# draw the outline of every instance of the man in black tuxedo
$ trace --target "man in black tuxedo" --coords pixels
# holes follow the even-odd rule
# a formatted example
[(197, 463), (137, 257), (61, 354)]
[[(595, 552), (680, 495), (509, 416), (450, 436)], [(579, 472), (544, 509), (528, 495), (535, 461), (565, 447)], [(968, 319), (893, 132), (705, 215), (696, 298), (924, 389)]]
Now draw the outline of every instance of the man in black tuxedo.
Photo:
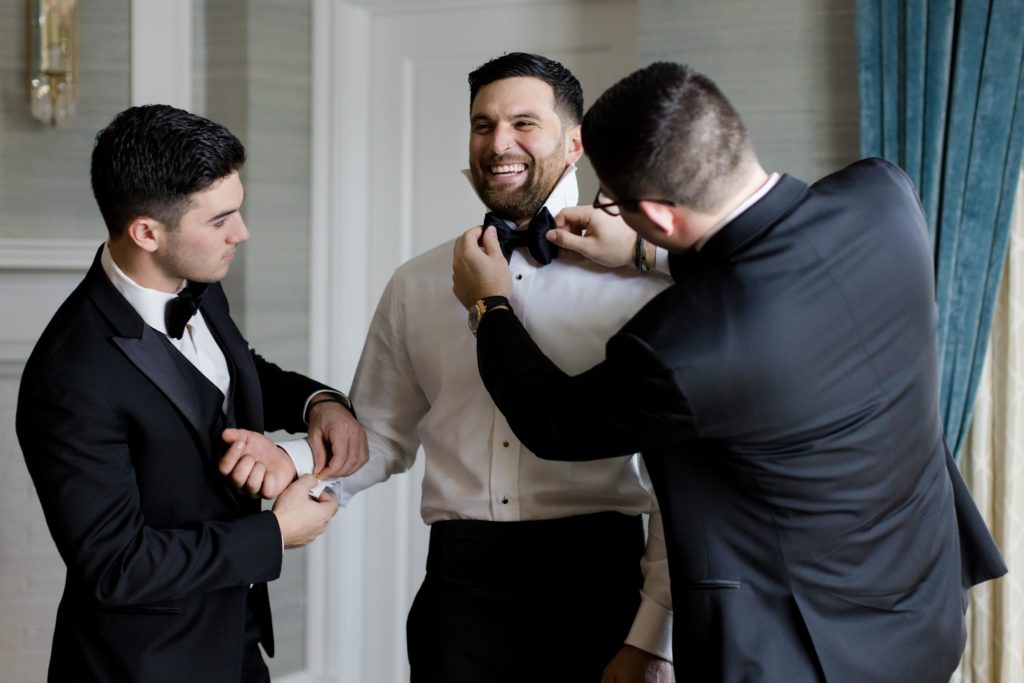
[[(16, 422), (18, 437), (52, 535), (67, 568), (66, 587), (58, 609), (49, 672), (49, 681), (244, 682), (270, 680), (257, 642), (272, 656), (273, 640), (266, 582), (279, 577), (283, 548), (305, 545), (321, 533), (338, 506), (334, 501), (309, 498), (310, 476), (293, 483), (265, 513), (251, 494), (267, 489), (283, 490), (294, 474), (258, 467), (245, 452), (269, 429), (310, 430), (320, 448), (361, 433), (336, 392), (303, 376), (280, 369), (252, 352), (231, 318), (221, 285), (238, 245), (249, 237), (241, 214), (243, 146), (228, 130), (203, 118), (165, 105), (129, 108), (98, 134), (92, 158), (92, 187), (110, 234), (85, 278), (55, 314), (29, 358), (21, 381)], [(235, 443), (223, 468), (246, 474), (232, 483), (217, 468), (226, 448), (222, 431)], [(351, 450), (349, 472), (361, 463), (357, 449)]]
[[(604, 362), (571, 378), (545, 359), (505, 300), (489, 300), (478, 328), (478, 362), (485, 385), (517, 434), (539, 456), (570, 461), (642, 450), (664, 515), (675, 616), (674, 653), (678, 676), (699, 681), (945, 682), (956, 667), (965, 642), (964, 615), (967, 587), (1003, 574), (1006, 568), (945, 447), (939, 418), (934, 279), (925, 220), (911, 183), (897, 167), (878, 159), (861, 161), (812, 185), (761, 168), (738, 115), (710, 79), (683, 65), (661, 63), (639, 70), (604, 93), (583, 119), (583, 140), (603, 188), (592, 207), (567, 218), (570, 229), (552, 234), (556, 242), (610, 265), (652, 260), (647, 243), (624, 240), (618, 213), (641, 238), (666, 249), (675, 284), (654, 299), (608, 342)], [(467, 309), (486, 296), (508, 296), (508, 272), (492, 232), (468, 231), (455, 248), (455, 292)], [(540, 395), (553, 410), (531, 408)]]

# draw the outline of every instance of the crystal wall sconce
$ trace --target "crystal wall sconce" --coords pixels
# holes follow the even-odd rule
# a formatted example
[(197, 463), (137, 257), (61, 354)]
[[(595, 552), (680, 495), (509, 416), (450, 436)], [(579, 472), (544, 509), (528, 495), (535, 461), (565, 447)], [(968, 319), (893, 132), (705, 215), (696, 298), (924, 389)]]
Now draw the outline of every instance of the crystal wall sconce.
[(74, 114), (79, 94), (79, 68), (78, 39), (79, 29), (78, 0), (28, 0), (29, 49), (28, 61), (29, 69), (28, 82), (30, 109), (33, 117), (54, 127), (66, 121)]

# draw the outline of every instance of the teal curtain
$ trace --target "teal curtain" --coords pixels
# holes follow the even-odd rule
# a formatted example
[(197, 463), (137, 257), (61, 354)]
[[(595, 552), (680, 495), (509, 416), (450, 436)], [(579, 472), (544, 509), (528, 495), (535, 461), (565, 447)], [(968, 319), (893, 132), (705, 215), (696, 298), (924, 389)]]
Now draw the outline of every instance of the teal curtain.
[(859, 66), (861, 155), (884, 157), (901, 166), (917, 186), (928, 221), (935, 257), (941, 363), (941, 413), (950, 447), (957, 455), (966, 437), (1009, 237), (1009, 221), (1024, 148), (1024, 0), (857, 0)]

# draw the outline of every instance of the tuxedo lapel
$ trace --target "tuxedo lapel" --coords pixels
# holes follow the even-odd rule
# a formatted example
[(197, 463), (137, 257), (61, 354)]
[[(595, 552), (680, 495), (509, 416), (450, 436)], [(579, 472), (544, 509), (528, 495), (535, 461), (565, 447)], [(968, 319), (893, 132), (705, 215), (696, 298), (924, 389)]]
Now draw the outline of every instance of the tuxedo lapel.
[(113, 329), (112, 342), (119, 347), (132, 364), (161, 391), (185, 418), (198, 436), (204, 450), (209, 452), (211, 444), (207, 425), (189, 379), (181, 373), (168, 349), (159, 337), (159, 333), (147, 325), (123, 296), (118, 292), (105, 273), (100, 262), (101, 246), (83, 284), (87, 288), (88, 296)]
[(182, 373), (171, 354), (174, 350), (163, 343), (158, 337), (159, 333), (144, 324), (141, 337), (114, 337), (113, 341), (125, 354), (128, 358), (149, 380), (153, 382), (186, 419), (198, 436), (205, 454), (213, 454), (209, 429), (210, 425), (196, 394), (196, 389), (192, 381)]

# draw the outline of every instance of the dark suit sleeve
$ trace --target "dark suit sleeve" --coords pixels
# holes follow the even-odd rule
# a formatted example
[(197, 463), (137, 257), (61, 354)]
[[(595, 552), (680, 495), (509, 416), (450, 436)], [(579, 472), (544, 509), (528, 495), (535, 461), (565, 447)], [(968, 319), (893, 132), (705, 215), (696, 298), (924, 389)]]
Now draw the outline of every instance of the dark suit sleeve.
[(292, 433), (304, 432), (308, 429), (303, 419), (303, 412), (306, 402), (313, 393), (323, 390), (340, 393), (337, 390), (295, 372), (287, 371), (261, 357), (258, 353), (251, 352), (259, 379), (264, 410), (265, 431), (285, 430)]
[(688, 403), (676, 385), (672, 371), (661, 362), (651, 348), (636, 336), (620, 333), (608, 343), (606, 360), (578, 376), (569, 377), (546, 357), (530, 337), (516, 316), (508, 310), (498, 309), (486, 315), (479, 328), (477, 346), (479, 369), (486, 388), (516, 434), (528, 448), (541, 458), (557, 460), (588, 460), (618, 456), (664, 447), (695, 438), (694, 420)]
[[(223, 521), (198, 520), (175, 528), (154, 528), (143, 516), (134, 460), (147, 458), (146, 450), (138, 446), (142, 439), (125, 413), (108, 405), (103, 390), (65, 372), (26, 376), (19, 399), (17, 418), (18, 436), (49, 527), (73, 583), (84, 585), (100, 604), (110, 607), (144, 605), (187, 597), (214, 590), (277, 579), (282, 566), (281, 535), (275, 516), (269, 511)], [(178, 492), (180, 496), (208, 496), (207, 490)], [(181, 458), (196, 456), (182, 448)], [(167, 517), (175, 517), (175, 510), (167, 510)]]

